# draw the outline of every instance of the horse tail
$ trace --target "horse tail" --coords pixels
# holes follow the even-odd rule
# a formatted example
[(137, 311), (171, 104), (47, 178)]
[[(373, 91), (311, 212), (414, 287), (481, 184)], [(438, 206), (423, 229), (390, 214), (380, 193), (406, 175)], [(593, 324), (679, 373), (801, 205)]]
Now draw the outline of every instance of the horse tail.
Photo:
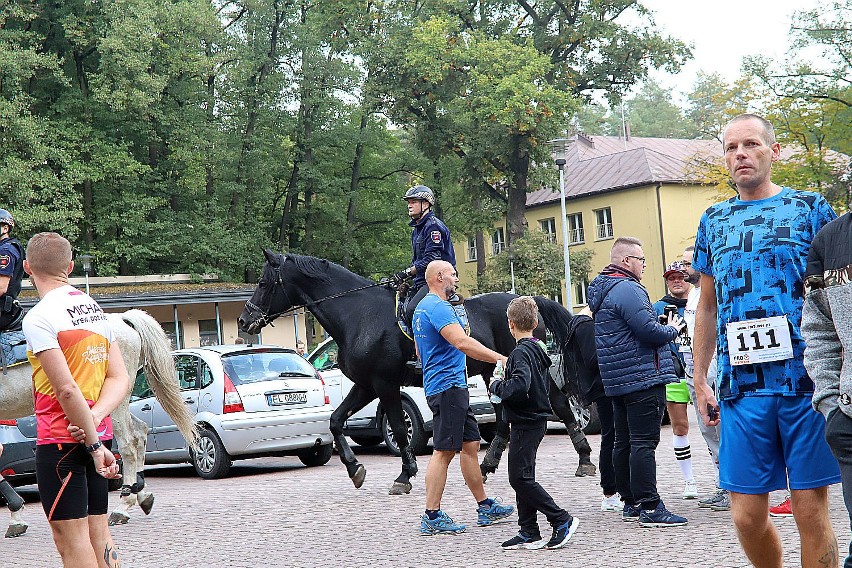
[(189, 444), (190, 448), (195, 448), (198, 440), (197, 427), (181, 396), (174, 360), (171, 354), (170, 343), (162, 328), (155, 319), (142, 310), (132, 309), (121, 314), (122, 319), (140, 335), (141, 343), (141, 357), (147, 381), (153, 393)]
[(561, 365), (558, 370), (564, 381), (563, 391), (570, 395), (579, 395), (581, 391), (575, 366), (574, 357), (569, 353), (571, 349), (568, 342), (572, 339), (574, 328), (572, 314), (561, 304), (540, 296), (535, 296), (534, 300), (547, 330), (552, 334), (556, 348), (556, 353), (560, 354)]

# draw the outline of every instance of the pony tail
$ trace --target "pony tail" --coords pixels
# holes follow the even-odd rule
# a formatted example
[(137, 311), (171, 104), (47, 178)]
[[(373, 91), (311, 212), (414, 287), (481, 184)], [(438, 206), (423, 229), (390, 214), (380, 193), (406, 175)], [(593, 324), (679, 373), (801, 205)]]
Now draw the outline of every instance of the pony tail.
[(187, 408), (181, 395), (179, 384), (176, 379), (177, 373), (171, 353), (169, 340), (156, 320), (143, 310), (133, 309), (121, 314), (122, 319), (141, 336), (141, 355), (147, 381), (154, 395), (187, 441), (191, 450), (197, 449), (198, 431), (194, 419)]

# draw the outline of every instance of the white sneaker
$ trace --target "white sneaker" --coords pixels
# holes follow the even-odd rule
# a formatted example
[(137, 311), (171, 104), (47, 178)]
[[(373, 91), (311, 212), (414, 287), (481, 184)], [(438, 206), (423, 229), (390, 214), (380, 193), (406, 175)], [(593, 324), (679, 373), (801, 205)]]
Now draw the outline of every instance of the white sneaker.
[(685, 482), (685, 484), (682, 496), (683, 499), (696, 499), (699, 497), (697, 483), (693, 480), (689, 480)]
[(617, 493), (609, 497), (606, 497), (602, 500), (601, 505), (601, 511), (608, 512), (622, 512), (623, 508), (623, 504), (618, 493)]

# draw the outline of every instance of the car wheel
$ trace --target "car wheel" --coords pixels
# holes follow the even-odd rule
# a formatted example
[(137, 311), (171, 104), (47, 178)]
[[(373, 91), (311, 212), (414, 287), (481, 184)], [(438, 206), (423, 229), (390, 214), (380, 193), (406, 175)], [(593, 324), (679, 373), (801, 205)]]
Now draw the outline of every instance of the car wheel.
[(380, 436), (368, 436), (357, 435), (353, 436), (349, 436), (349, 438), (360, 446), (365, 447), (372, 447), (380, 444), (384, 439)]
[(596, 403), (592, 403), (588, 408), (589, 412), (589, 420), (587, 424), (583, 429), (583, 432), (588, 435), (600, 434), (601, 430), (601, 425)]
[(231, 467), (232, 463), (231, 459), (217, 435), (211, 430), (203, 427), (199, 432), (198, 444), (197, 449), (192, 451), (192, 462), (198, 475), (205, 479), (219, 479), (227, 476)]
[(479, 424), (479, 429), (481, 437), (483, 440), (490, 444), (493, 440), (496, 435), (496, 423), (487, 423), (485, 424)]
[[(408, 401), (403, 400), (402, 404), (403, 412), (403, 416), (407, 430), (410, 447), (415, 455), (422, 455), (427, 453), (429, 437), (426, 432), (418, 412), (413, 407)], [(399, 457), (401, 453), (397, 445), (392, 432), (387, 415), (383, 413), (382, 416), (381, 425), (384, 440), (386, 445), (392, 454)]]
[(575, 394), (568, 397), (569, 405), (577, 423), (582, 431), (586, 434), (596, 434), (600, 433), (601, 428), (596, 406), (594, 403), (588, 406), (583, 406)]
[(299, 458), (305, 466), (314, 467), (325, 465), (331, 459), (333, 447), (330, 443), (326, 445), (315, 446), (302, 450), (297, 454)]

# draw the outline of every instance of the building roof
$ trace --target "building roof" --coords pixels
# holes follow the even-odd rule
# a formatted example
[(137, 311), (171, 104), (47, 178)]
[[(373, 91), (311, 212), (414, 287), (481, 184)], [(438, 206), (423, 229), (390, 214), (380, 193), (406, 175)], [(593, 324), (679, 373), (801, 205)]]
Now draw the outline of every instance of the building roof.
[[(614, 136), (590, 136), (581, 133), (567, 149), (565, 172), (566, 199), (577, 198), (597, 193), (657, 183), (700, 183), (696, 165), (703, 163), (718, 163), (722, 157), (721, 144), (716, 140), (696, 140), (632, 137), (626, 139)], [(558, 189), (544, 188), (527, 194), (527, 207), (546, 204), (561, 198)]]
[[(255, 285), (218, 282), (205, 284), (176, 283), (156, 284), (150, 283), (132, 286), (120, 286), (97, 288), (91, 288), (91, 296), (105, 309), (116, 308), (126, 309), (165, 305), (207, 303), (243, 302), (250, 299), (255, 289)], [(23, 291), (19, 299), (23, 308), (28, 309), (37, 303), (38, 297), (34, 290)], [(78, 283), (77, 288), (83, 288)]]

